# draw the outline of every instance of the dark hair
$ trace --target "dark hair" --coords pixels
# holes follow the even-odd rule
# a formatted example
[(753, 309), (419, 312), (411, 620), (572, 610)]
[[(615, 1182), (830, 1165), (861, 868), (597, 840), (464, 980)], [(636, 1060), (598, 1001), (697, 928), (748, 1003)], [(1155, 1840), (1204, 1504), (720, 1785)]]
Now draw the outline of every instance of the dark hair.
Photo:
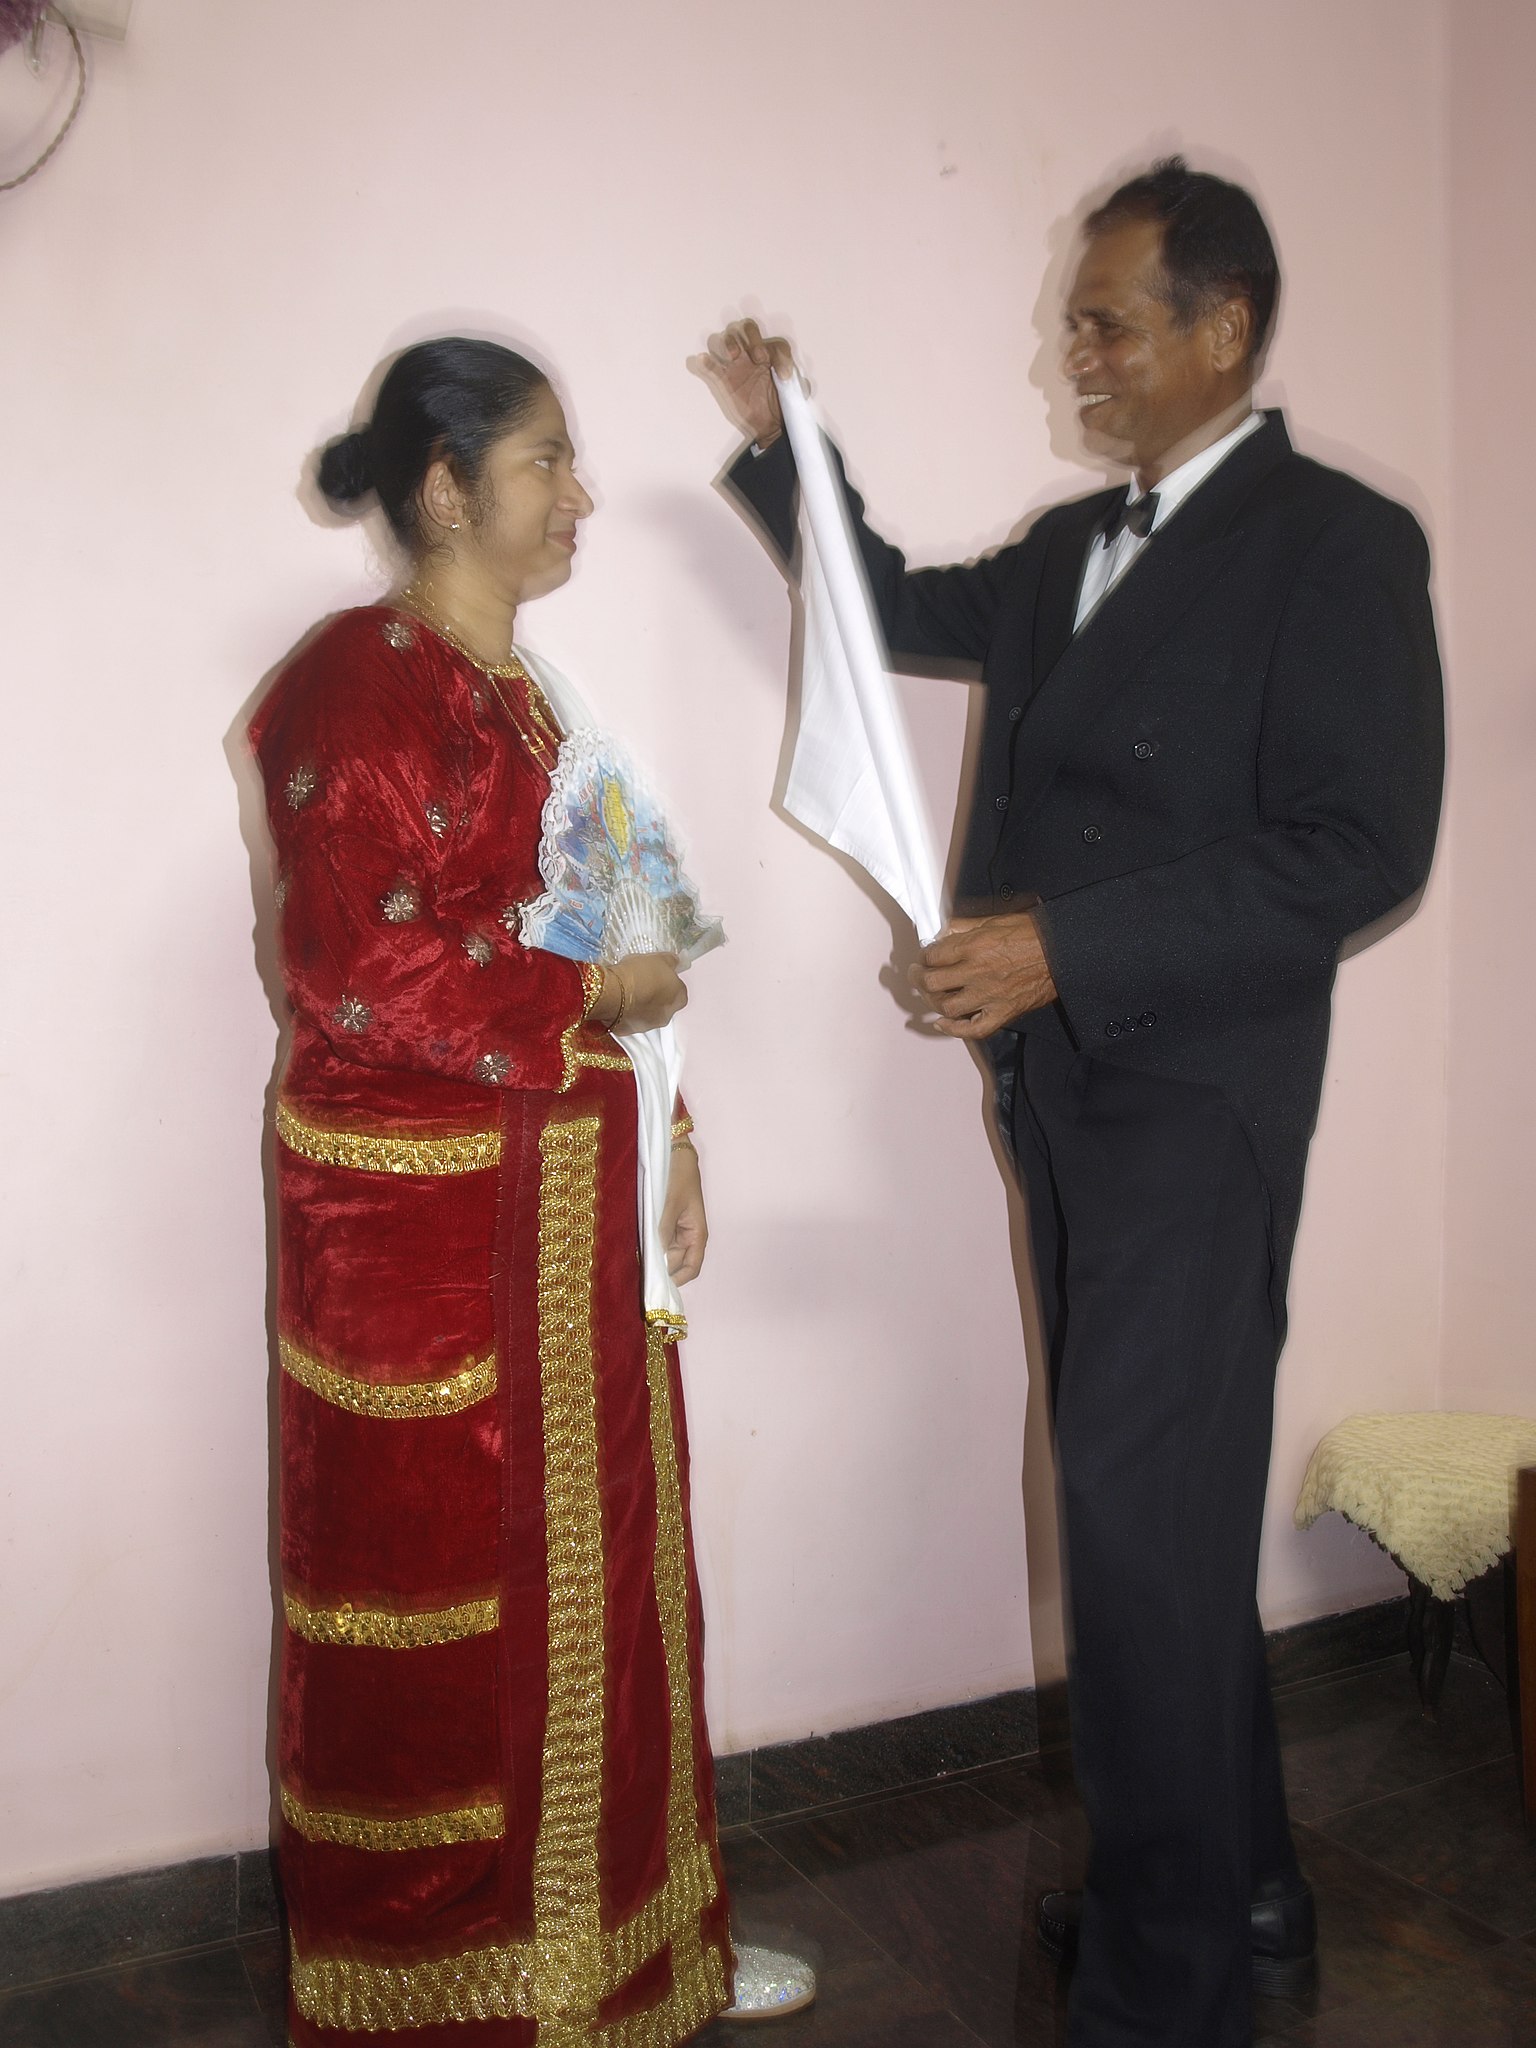
[(1150, 171), (1120, 186), (1084, 223), (1089, 236), (1136, 221), (1155, 221), (1162, 226), (1162, 266), (1166, 282), (1166, 301), (1180, 327), (1186, 329), (1221, 299), (1237, 295), (1247, 297), (1253, 309), (1255, 329), (1252, 356), (1260, 352), (1271, 328), (1281, 280), (1273, 242), (1256, 202), (1245, 189), (1209, 174), (1190, 171), (1183, 157), (1174, 156), (1156, 162)]
[(549, 382), (544, 372), (513, 350), (489, 341), (450, 336), (423, 342), (405, 350), (390, 366), (378, 389), (371, 422), (329, 443), (320, 454), (317, 476), (321, 492), (334, 505), (351, 508), (375, 493), (399, 542), (414, 552), (423, 544), (418, 492), (429, 468), (438, 460), (448, 459), (469, 489), (480, 484), (488, 448), (527, 417)]

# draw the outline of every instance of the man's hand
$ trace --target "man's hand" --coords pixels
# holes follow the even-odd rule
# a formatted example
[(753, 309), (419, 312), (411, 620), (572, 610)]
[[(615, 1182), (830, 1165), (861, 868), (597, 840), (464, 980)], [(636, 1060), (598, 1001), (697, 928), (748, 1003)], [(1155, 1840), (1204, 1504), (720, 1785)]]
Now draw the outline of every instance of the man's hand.
[(691, 1145), (675, 1145), (672, 1151), (667, 1193), (661, 1221), (661, 1236), (671, 1277), (681, 1286), (696, 1277), (703, 1263), (708, 1235), (698, 1156)]
[(1020, 1014), (1044, 1008), (1056, 1000), (1057, 992), (1032, 913), (954, 920), (946, 933), (923, 952), (923, 966), (913, 977), (939, 1013), (938, 1032), (966, 1040), (986, 1039)]
[(762, 447), (777, 439), (783, 430), (782, 416), (772, 374), (775, 369), (787, 377), (795, 369), (790, 344), (780, 337), (764, 338), (755, 319), (733, 322), (726, 330), (710, 337), (706, 352), (688, 359), (688, 367), (712, 387), (724, 412), (743, 435)]

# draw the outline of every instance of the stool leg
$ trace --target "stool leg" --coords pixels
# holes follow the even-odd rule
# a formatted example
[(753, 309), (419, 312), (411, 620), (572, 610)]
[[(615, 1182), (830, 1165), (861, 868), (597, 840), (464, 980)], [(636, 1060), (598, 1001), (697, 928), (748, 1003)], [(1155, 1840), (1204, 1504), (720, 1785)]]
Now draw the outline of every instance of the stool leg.
[(1451, 1653), (1456, 1611), (1455, 1602), (1431, 1597), (1427, 1604), (1424, 1627), (1425, 1645), (1419, 1684), (1422, 1712), (1425, 1719), (1435, 1722)]
[(1407, 1627), (1407, 1644), (1412, 1674), (1421, 1691), (1425, 1653), (1425, 1616), (1430, 1597), (1428, 1587), (1409, 1574), (1409, 1605)]

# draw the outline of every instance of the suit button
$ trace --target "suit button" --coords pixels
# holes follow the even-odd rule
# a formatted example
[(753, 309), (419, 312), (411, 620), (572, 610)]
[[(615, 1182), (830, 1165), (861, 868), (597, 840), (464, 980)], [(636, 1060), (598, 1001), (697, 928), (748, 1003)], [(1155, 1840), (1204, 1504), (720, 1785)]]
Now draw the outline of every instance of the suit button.
[(1000, 898), (1004, 900), (1011, 899), (1015, 893), (1012, 885), (1004, 884), (1000, 886), (999, 893)]
[(994, 808), (1000, 812), (1007, 810), (1008, 805), (1008, 798), (1004, 795), (1000, 795), (994, 798)]
[(1115, 1020), (1111, 1020), (1105, 1024), (1105, 1035), (1110, 1038), (1115, 1038), (1120, 1035), (1122, 1028), (1121, 1024)]
[(1008, 717), (1010, 722), (1017, 722), (1022, 718), (1023, 712), (1023, 708), (1020, 704), (1009, 707)]
[(1150, 1010), (1141, 1014), (1140, 1021), (1141, 1027), (1149, 1029), (1155, 1026), (1156, 1020), (1156, 1014)]
[(1143, 760), (1152, 758), (1158, 752), (1158, 746), (1156, 742), (1144, 740), (1136, 743), (1133, 750), (1136, 758)]
[(1137, 1027), (1137, 1020), (1134, 1018), (1128, 1018), (1122, 1021), (1122, 1030), (1127, 1033), (1134, 1032)]
[(1088, 843), (1098, 843), (1102, 838), (1101, 829), (1095, 825), (1089, 825), (1083, 829), (1082, 836), (1083, 840)]

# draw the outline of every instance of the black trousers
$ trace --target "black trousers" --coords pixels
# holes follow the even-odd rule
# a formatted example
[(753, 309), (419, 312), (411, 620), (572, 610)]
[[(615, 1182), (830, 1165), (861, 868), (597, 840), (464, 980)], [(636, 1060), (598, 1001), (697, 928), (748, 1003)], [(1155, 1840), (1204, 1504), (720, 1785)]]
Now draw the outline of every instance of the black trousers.
[(1132, 1071), (1071, 1050), (1054, 1021), (1020, 1038), (1014, 1090), (999, 1090), (1027, 1197), (1051, 1369), (1070, 1617), (1069, 1682), (1074, 1768), (1093, 1837), (1068, 2032), (1072, 2048), (1238, 2048), (1252, 2042), (1248, 1905), (1260, 1882), (1298, 1881), (1255, 1596), (1281, 1320), (1272, 1295), (1268, 1200), (1238, 1116), (1221, 1091)]

